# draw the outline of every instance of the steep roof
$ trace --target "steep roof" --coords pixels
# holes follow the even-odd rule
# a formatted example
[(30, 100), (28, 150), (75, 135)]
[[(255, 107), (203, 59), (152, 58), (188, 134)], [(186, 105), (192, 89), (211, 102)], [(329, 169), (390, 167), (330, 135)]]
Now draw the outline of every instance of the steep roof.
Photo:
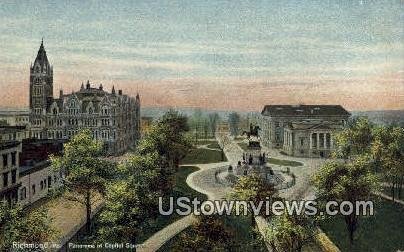
[(305, 116), (309, 117), (314, 116), (348, 116), (351, 114), (340, 105), (265, 105), (261, 113), (261, 114), (265, 116)]
[(40, 47), (38, 51), (37, 56), (34, 63), (34, 66), (39, 64), (40, 68), (41, 66), (41, 71), (42, 71), (45, 65), (48, 69), (50, 66), (46, 53), (43, 43), (43, 39), (40, 46)]

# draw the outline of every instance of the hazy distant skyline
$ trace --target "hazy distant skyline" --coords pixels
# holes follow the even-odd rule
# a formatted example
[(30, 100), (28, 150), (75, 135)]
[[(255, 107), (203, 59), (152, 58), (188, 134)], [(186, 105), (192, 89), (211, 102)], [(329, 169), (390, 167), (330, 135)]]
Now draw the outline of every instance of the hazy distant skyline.
[(404, 49), (403, 45), (404, 5), (403, 1), (245, 1), (183, 1), (0, 1), (0, 106), (22, 107), (28, 105), (29, 66), (34, 60), (42, 38), (50, 61), (54, 69), (54, 95), (62, 87), (66, 93), (79, 89), (82, 82), (102, 83), (105, 89), (110, 89), (113, 85), (127, 94), (141, 93), (142, 106), (159, 106), (198, 107), (223, 110), (260, 110), (264, 104), (340, 104), (350, 110), (404, 109)]

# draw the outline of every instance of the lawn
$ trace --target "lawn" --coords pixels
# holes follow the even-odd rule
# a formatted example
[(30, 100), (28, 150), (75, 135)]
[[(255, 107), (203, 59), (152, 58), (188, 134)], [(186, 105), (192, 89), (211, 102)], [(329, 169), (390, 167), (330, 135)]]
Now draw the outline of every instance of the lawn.
[(241, 142), (237, 143), (244, 151), (248, 150), (248, 143), (244, 142)]
[[(251, 224), (251, 220), (249, 216), (236, 216), (232, 215), (230, 216), (222, 216), (224, 219), (224, 223), (227, 228), (232, 231), (232, 240), (238, 242), (235, 247), (229, 248), (228, 252), (229, 251), (266, 251), (265, 244), (261, 240), (257, 240), (253, 238), (253, 236)], [(173, 251), (173, 248), (176, 243), (181, 237), (182, 232), (174, 237), (160, 248), (158, 251), (160, 252)], [(193, 234), (190, 233), (190, 228), (186, 228), (183, 232), (188, 232), (189, 236), (187, 237), (192, 237)]]
[(220, 147), (217, 141), (213, 143), (212, 143), (206, 146), (209, 148), (216, 149), (220, 149)]
[(212, 150), (200, 148), (197, 148), (195, 149), (190, 150), (186, 157), (182, 160), (181, 164), (203, 164), (212, 163), (223, 162), (227, 161), (226, 157), (224, 154), (222, 160), (222, 152), (219, 150)]
[[(287, 160), (272, 158), (268, 158), (267, 161), (268, 163), (277, 165), (286, 166), (296, 167), (297, 166), (302, 166), (304, 165), (300, 162), (295, 161)], [(244, 150), (248, 150), (248, 143), (244, 142), (241, 142), (237, 144)]]
[(403, 237), (404, 231), (404, 206), (392, 203), (392, 202), (384, 200), (375, 202), (375, 215), (372, 217), (360, 219), (359, 227), (355, 236), (354, 246), (350, 245), (347, 231), (344, 220), (340, 217), (325, 221), (323, 221), (320, 225), (323, 230), (334, 243), (343, 251), (396, 251), (404, 248), (404, 241)]
[(278, 165), (287, 166), (291, 166), (293, 167), (300, 166), (304, 165), (301, 163), (296, 161), (286, 160), (279, 159), (273, 158), (268, 158), (267, 161), (269, 163)]
[(213, 139), (207, 139), (199, 140), (196, 142), (194, 143), (197, 145), (205, 145), (217, 143), (216, 139), (212, 138)]
[[(178, 170), (174, 177), (175, 179), (175, 185), (172, 192), (166, 197), (167, 201), (170, 196), (176, 199), (180, 197), (187, 197), (192, 199), (196, 197), (201, 201), (205, 201), (208, 197), (204, 194), (200, 193), (189, 187), (186, 181), (187, 176), (196, 171), (200, 168), (193, 166), (181, 166)], [(169, 216), (160, 216), (155, 220), (153, 220), (153, 224), (151, 228), (146, 229), (146, 232), (143, 232), (138, 238), (138, 243), (142, 243), (146, 240), (152, 235), (166, 226), (172, 223), (182, 217), (175, 213)]]

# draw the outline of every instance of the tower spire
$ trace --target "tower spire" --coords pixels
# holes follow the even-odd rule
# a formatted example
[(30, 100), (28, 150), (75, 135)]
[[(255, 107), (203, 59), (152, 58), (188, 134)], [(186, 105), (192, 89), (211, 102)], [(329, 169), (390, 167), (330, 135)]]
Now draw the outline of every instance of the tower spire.
[(43, 36), (42, 38), (40, 48), (39, 50), (42, 51), (40, 50), (44, 50), (43, 40)]

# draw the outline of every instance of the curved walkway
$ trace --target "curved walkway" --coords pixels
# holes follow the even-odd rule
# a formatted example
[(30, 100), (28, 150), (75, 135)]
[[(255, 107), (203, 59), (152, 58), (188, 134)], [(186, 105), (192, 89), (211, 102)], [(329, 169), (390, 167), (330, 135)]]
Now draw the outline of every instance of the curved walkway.
[[(193, 166), (197, 166), (200, 169), (188, 175), (186, 182), (191, 188), (199, 192), (203, 193), (207, 195), (209, 200), (218, 199), (223, 198), (226, 194), (226, 189), (215, 182), (215, 172), (225, 166), (228, 166), (229, 162), (220, 162), (222, 163), (199, 164), (193, 164)], [(162, 246), (172, 238), (192, 224), (196, 219), (195, 215), (190, 215), (182, 218), (170, 224), (154, 234), (147, 240), (143, 244), (137, 245), (137, 250), (135, 251), (150, 252), (156, 251)]]
[[(217, 200), (224, 199), (231, 188), (217, 182), (215, 178), (216, 171), (220, 170), (229, 165), (236, 165), (242, 155), (243, 151), (234, 141), (225, 140), (227, 142), (224, 147), (224, 151), (229, 162), (202, 164), (192, 164), (201, 169), (188, 175), (186, 182), (190, 187), (199, 192), (206, 194), (209, 200)], [(264, 149), (269, 156), (276, 158), (302, 162), (305, 165), (297, 167), (290, 167), (290, 171), (296, 175), (296, 185), (288, 189), (282, 191), (283, 197), (288, 198), (307, 198), (312, 196), (313, 194), (309, 184), (310, 177), (321, 164), (324, 161), (319, 159), (297, 158), (287, 156), (283, 156), (270, 149)], [(192, 224), (195, 220), (195, 216), (189, 215), (178, 220), (159, 231), (152, 236), (142, 244), (138, 245), (137, 251), (157, 251), (163, 245), (176, 235)], [(258, 222), (263, 227), (267, 225), (266, 220), (259, 218)], [(280, 168), (283, 166), (271, 165), (273, 167)], [(224, 140), (219, 137), (219, 144)], [(201, 148), (210, 149), (206, 145)]]

